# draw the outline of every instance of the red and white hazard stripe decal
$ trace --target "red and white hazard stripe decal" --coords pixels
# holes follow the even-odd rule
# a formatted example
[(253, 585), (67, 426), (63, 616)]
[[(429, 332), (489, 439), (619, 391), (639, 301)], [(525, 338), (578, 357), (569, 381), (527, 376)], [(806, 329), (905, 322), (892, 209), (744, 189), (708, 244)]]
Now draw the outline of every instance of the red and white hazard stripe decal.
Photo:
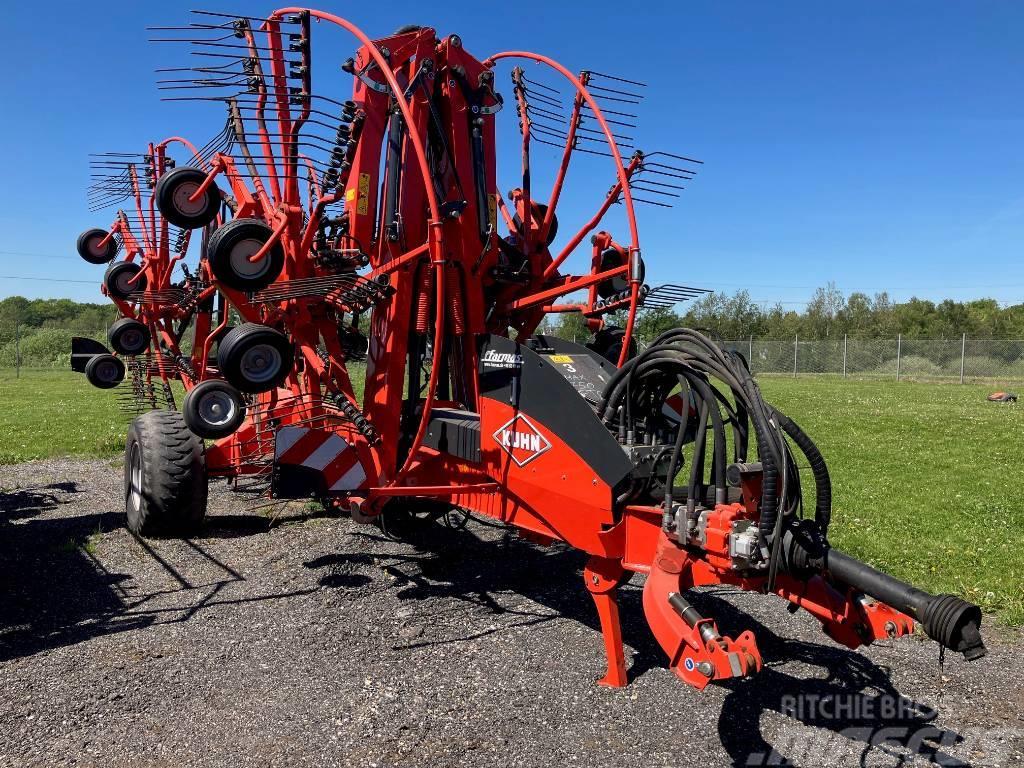
[(358, 458), (355, 447), (337, 434), (303, 427), (286, 427), (279, 428), (276, 434), (275, 451), (275, 463), (308, 467), (322, 473), (329, 491), (345, 491), (358, 489), (366, 480), (366, 474)]

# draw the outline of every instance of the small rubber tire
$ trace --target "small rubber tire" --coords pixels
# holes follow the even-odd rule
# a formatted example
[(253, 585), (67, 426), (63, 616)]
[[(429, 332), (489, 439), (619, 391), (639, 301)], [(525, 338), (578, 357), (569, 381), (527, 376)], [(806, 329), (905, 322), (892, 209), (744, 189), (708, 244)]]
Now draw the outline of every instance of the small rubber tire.
[(211, 272), (218, 281), (230, 288), (245, 292), (255, 292), (267, 287), (279, 276), (283, 268), (285, 255), (280, 241), (274, 244), (258, 262), (252, 263), (248, 259), (258, 252), (272, 236), (273, 230), (265, 223), (257, 219), (243, 218), (232, 220), (216, 230), (210, 239), (207, 251)]
[(151, 336), (149, 328), (143, 323), (133, 318), (121, 318), (113, 323), (108, 330), (108, 340), (114, 351), (121, 355), (132, 356), (142, 354), (150, 348)]
[(203, 440), (188, 429), (181, 413), (169, 410), (152, 410), (137, 417), (130, 425), (126, 442), (124, 480), (125, 506), (128, 530), (142, 537), (194, 535), (201, 527), (206, 514), (208, 489), (205, 461), (205, 446)]
[(219, 439), (232, 434), (240, 427), (246, 417), (246, 406), (238, 390), (225, 381), (210, 379), (198, 384), (187, 393), (182, 404), (182, 413), (189, 430), (200, 437), (210, 439)]
[(83, 232), (77, 237), (76, 248), (79, 256), (89, 263), (98, 265), (107, 263), (115, 259), (118, 249), (118, 243), (112, 236), (104, 247), (100, 247), (100, 243), (110, 234), (107, 230), (93, 228)]
[(128, 282), (133, 278), (143, 269), (137, 262), (118, 261), (110, 264), (104, 276), (104, 285), (109, 296), (126, 301), (131, 294), (144, 291), (146, 287), (146, 276), (141, 277), (132, 283)]
[[(557, 214), (553, 214), (551, 224), (544, 242), (549, 247), (554, 241), (558, 232), (559, 224)], [(537, 202), (536, 207), (540, 214), (541, 223), (543, 222), (543, 218), (547, 215), (548, 205)]]
[(294, 366), (294, 346), (285, 334), (268, 326), (252, 323), (246, 323), (235, 328), (219, 343), (217, 355), (218, 367), (223, 378), (243, 393), (258, 393), (272, 390), (282, 383)]
[(156, 204), (160, 212), (169, 223), (184, 229), (195, 229), (204, 227), (215, 219), (220, 211), (221, 201), (221, 193), (216, 184), (211, 184), (207, 189), (203, 198), (191, 203), (189, 199), (207, 178), (207, 173), (197, 167), (183, 166), (169, 171), (159, 179), (154, 194)]
[(89, 359), (84, 369), (84, 373), (89, 383), (100, 389), (111, 389), (117, 386), (124, 380), (126, 372), (124, 363), (118, 358), (111, 354), (98, 354)]

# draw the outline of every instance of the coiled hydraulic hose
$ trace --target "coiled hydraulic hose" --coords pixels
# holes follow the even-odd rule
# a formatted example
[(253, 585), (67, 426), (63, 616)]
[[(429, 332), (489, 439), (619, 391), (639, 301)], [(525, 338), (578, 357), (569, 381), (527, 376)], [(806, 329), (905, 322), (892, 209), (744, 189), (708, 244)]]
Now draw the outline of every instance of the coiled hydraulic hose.
[[(762, 540), (769, 544), (779, 529), (780, 517), (795, 514), (799, 506), (799, 483), (797, 471), (774, 410), (766, 404), (742, 356), (724, 350), (705, 336), (690, 329), (673, 329), (661, 335), (654, 343), (615, 372), (607, 384), (597, 413), (611, 427), (615, 425), (620, 436), (630, 438), (640, 429), (653, 430), (666, 394), (678, 384), (693, 398), (698, 412), (687, 505), (688, 514), (692, 515), (704, 474), (703, 457), (709, 422), (713, 433), (713, 471), (717, 503), (725, 498), (725, 420), (722, 415), (723, 407), (733, 428), (736, 455), (745, 457), (748, 437), (748, 426), (752, 427), (763, 472), (759, 527)], [(677, 470), (683, 432), (688, 427), (688, 415), (684, 413), (679, 424), (669, 471), (672, 478)], [(795, 481), (785, 483), (785, 499), (780, 499), (780, 472)], [(726, 396), (712, 380), (726, 386), (735, 404), (731, 407)], [(671, 478), (666, 491), (666, 518), (671, 507)], [(821, 454), (815, 448), (800, 446), (809, 457)], [(823, 476), (820, 466), (814, 477)]]

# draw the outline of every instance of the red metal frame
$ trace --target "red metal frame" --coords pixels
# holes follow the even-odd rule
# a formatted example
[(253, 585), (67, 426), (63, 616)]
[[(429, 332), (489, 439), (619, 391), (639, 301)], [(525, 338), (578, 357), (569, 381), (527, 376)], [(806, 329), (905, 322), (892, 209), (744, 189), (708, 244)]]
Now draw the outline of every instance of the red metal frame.
[[(490, 336), (529, 338), (549, 312), (581, 312), (596, 330), (609, 311), (627, 313), (618, 367), (628, 360), (641, 295), (640, 243), (631, 184), (645, 162), (640, 152), (625, 162), (585, 73), (577, 76), (548, 56), (511, 50), (477, 61), (454, 35), (439, 40), (431, 28), (416, 28), (373, 41), (349, 21), (326, 12), (290, 6), (273, 12), (256, 30), (245, 20), (234, 29), (250, 56), (259, 160), (248, 150), (245, 120), (235, 119), (242, 166), (224, 151), (212, 157), (195, 201), (221, 180), (234, 202), (233, 217), (261, 219), (274, 233), (252, 260), (257, 261), (279, 243), (285, 254), (283, 269), (270, 288), (249, 296), (222, 284), (203, 263), (204, 298), (219, 292), (243, 320), (283, 329), (297, 350), (293, 367), (282, 386), (255, 396), (240, 430), (208, 447), (208, 469), (212, 475), (265, 475), (321, 439), (336, 435), (355, 450), (366, 480), (325, 496), (365, 521), (379, 516), (388, 501), (401, 496), (439, 499), (515, 527), (537, 541), (562, 541), (591, 555), (583, 576), (600, 618), (609, 664), (601, 683), (618, 686), (627, 682), (615, 590), (629, 571), (647, 573), (643, 604), (649, 621), (676, 674), (695, 687), (756, 671), (763, 664), (752, 634), (723, 638), (710, 618), (691, 621), (682, 594), (694, 586), (730, 584), (749, 591), (767, 591), (769, 578), (735, 570), (727, 537), (734, 523), (757, 520), (756, 494), (745, 488), (741, 503), (715, 505), (708, 517), (707, 542), (699, 551), (666, 535), (662, 507), (622, 503), (565, 434), (544, 423), (529, 423), (547, 447), (541, 460), (520, 463), (493, 436), (522, 416), (518, 405), (481, 394), (480, 342)], [(513, 71), (522, 132), (522, 180), (506, 204), (497, 190), (494, 67), (505, 60), (529, 60), (555, 71), (573, 87), (572, 114), (549, 198), (539, 201), (530, 181), (531, 121), (520, 68)], [(348, 69), (355, 74), (351, 100), (360, 135), (350, 140), (334, 186), (300, 150), (303, 126), (312, 118), (310, 20), (334, 24), (361, 44)], [(851, 647), (911, 632), (914, 621), (907, 615), (816, 576), (805, 580), (781, 573), (770, 590), (819, 619), (830, 636)], [(344, 288), (301, 291), (339, 273), (319, 259), (321, 227), (342, 202), (344, 227), (330, 247), (366, 257), (365, 280), (387, 280), (391, 295), (371, 311), (365, 395), (359, 408), (339, 330), (339, 316), (355, 315)], [(614, 184), (593, 215), (553, 256), (548, 245), (584, 106), (599, 127), (615, 170)], [(138, 235), (115, 222), (110, 235), (120, 234), (130, 259), (140, 258), (156, 291), (167, 289), (176, 258), (169, 257), (166, 225), (135, 187), (138, 216), (146, 225)], [(426, 444), (426, 436), (441, 408), (479, 419), (480, 458), (465, 459)], [(587, 272), (563, 275), (561, 268), (618, 201), (624, 206), (630, 239), (620, 246), (609, 231), (594, 233)], [(144, 319), (157, 337), (176, 350), (169, 323), (182, 314), (174, 305), (119, 302), (123, 314)], [(206, 364), (212, 340), (228, 322), (225, 314), (216, 330), (204, 316), (201, 349), (192, 352), (197, 376), (177, 374), (188, 388), (220, 373)], [(629, 290), (608, 303), (598, 302), (597, 285), (625, 276)], [(299, 447), (278, 456), (276, 437), (286, 427), (302, 427)], [(501, 273), (507, 253), (522, 256), (521, 279)], [(621, 254), (621, 266), (604, 270), (601, 257), (610, 248)], [(150, 147), (161, 168), (167, 144), (186, 141), (175, 137)], [(576, 291), (586, 291), (586, 301), (558, 303)], [(510, 231), (503, 241), (497, 233), (498, 214)], [(299, 32), (286, 39), (283, 24), (298, 25)], [(429, 359), (425, 384), (415, 373)], [(299, 184), (300, 169), (309, 171), (306, 189)], [(288, 84), (300, 72), (298, 92)]]

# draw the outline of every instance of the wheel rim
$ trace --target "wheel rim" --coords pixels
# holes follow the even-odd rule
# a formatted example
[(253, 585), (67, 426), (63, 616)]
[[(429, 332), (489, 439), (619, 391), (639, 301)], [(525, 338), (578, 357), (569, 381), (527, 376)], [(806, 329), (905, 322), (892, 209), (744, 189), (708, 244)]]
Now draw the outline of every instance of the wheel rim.
[(173, 205), (177, 211), (186, 216), (194, 216), (200, 214), (204, 211), (206, 204), (206, 200), (205, 195), (194, 201), (190, 200), (192, 196), (199, 188), (200, 184), (195, 182), (182, 182), (175, 187), (172, 196)]
[(130, 272), (127, 270), (122, 270), (117, 276), (115, 282), (117, 288), (120, 293), (127, 295), (141, 287), (137, 284), (141, 281), (129, 282), (135, 277), (138, 272)]
[(102, 361), (96, 367), (95, 373), (98, 380), (104, 383), (117, 383), (120, 377), (120, 370), (119, 366), (112, 362), (106, 361)]
[(142, 479), (141, 458), (138, 443), (133, 443), (129, 459), (129, 486), (128, 503), (131, 509), (136, 512), (141, 510), (142, 493), (141, 492)]
[(147, 341), (142, 331), (135, 329), (130, 329), (122, 333), (121, 340), (121, 346), (125, 349), (133, 353), (138, 352), (145, 348)]
[(230, 424), (237, 414), (238, 406), (234, 398), (229, 393), (221, 391), (211, 391), (201, 397), (197, 405), (197, 412), (203, 422), (211, 427), (218, 428)]
[(241, 357), (239, 369), (243, 377), (248, 381), (258, 384), (264, 384), (276, 378), (282, 366), (282, 358), (280, 352), (270, 344), (255, 344), (249, 349), (245, 351)]
[(87, 241), (86, 247), (88, 252), (95, 257), (100, 257), (106, 255), (107, 247), (101, 247), (101, 244), (105, 238), (97, 235)]
[(246, 238), (235, 244), (230, 251), (229, 262), (232, 272), (237, 276), (247, 279), (255, 279), (261, 277), (267, 273), (270, 267), (270, 256), (269, 252), (256, 262), (249, 261), (251, 257), (257, 253), (264, 246), (264, 242), (254, 238)]

